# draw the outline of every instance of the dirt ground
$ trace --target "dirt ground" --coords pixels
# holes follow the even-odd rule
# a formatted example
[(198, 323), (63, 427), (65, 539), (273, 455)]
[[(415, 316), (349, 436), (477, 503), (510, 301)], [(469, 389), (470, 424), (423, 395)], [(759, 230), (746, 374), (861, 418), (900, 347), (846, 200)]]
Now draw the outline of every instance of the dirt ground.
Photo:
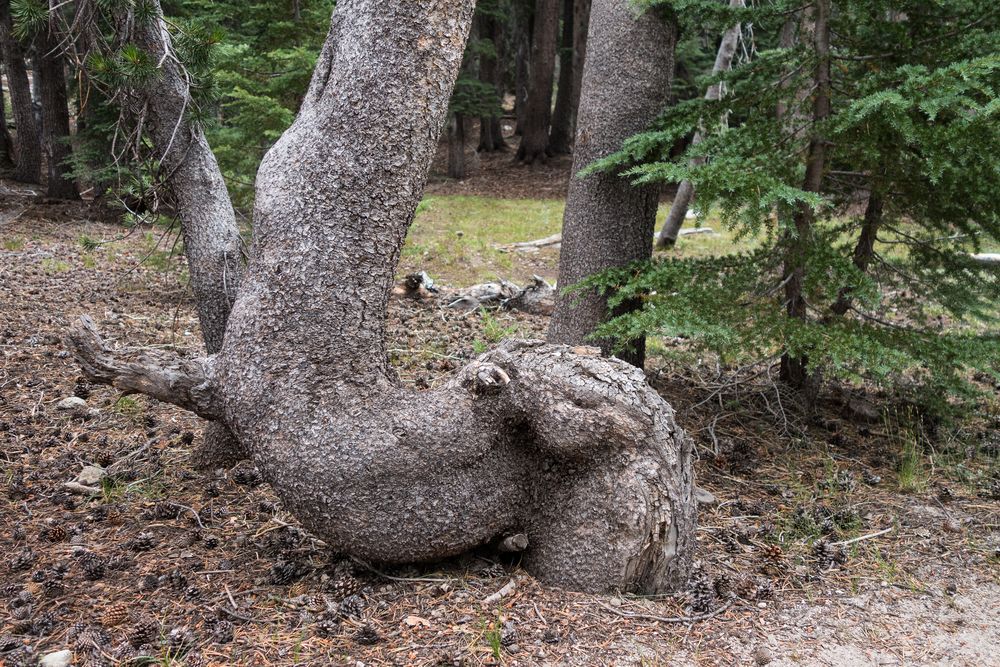
[[(61, 339), (71, 320), (87, 312), (115, 345), (174, 345), (194, 352), (200, 345), (182, 258), (168, 252), (173, 237), (160, 227), (129, 230), (97, 221), (85, 206), (53, 204), (16, 192), (5, 182), (0, 199), (0, 552), (0, 665), (32, 664), (50, 651), (71, 650), (74, 665), (1000, 665), (1000, 501), (998, 416), (987, 412), (955, 430), (939, 433), (913, 479), (899, 475), (907, 438), (894, 420), (864, 420), (845, 394), (831, 391), (810, 414), (764, 379), (725, 384), (711, 362), (672, 366), (654, 359), (649, 379), (674, 406), (698, 446), (697, 481), (712, 497), (700, 507), (698, 575), (689, 592), (662, 598), (581, 595), (541, 586), (513, 561), (485, 551), (427, 566), (391, 569), (345, 560), (298, 527), (248, 462), (232, 470), (196, 471), (189, 463), (190, 446), (204, 424), (178, 409), (83, 382)], [(543, 336), (545, 317), (500, 312), (490, 316), (445, 311), (439, 301), (399, 298), (391, 304), (392, 356), (405, 382), (430, 387), (502, 335)], [(106, 468), (97, 494), (78, 494), (65, 487), (88, 464)], [(434, 184), (437, 195), (475, 184)], [(59, 403), (74, 395), (84, 402), (61, 410)], [(947, 447), (953, 468), (938, 467)]]

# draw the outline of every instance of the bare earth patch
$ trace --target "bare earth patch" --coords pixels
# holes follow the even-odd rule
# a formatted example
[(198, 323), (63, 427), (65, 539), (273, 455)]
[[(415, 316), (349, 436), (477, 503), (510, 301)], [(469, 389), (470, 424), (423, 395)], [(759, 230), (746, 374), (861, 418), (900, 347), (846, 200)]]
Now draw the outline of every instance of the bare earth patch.
[[(899, 442), (884, 423), (864, 424), (846, 415), (838, 396), (826, 397), (818, 415), (808, 417), (766, 383), (718, 392), (695, 364), (686, 375), (660, 362), (649, 374), (699, 445), (698, 481), (717, 501), (702, 506), (699, 530), (701, 574), (692, 592), (664, 599), (580, 595), (540, 586), (511, 559), (487, 550), (443, 563), (391, 570), (343, 559), (297, 527), (247, 461), (231, 471), (197, 472), (188, 463), (190, 441), (199, 436), (201, 422), (171, 407), (77, 382), (78, 371), (61, 340), (71, 319), (87, 312), (118, 345), (174, 345), (194, 351), (200, 344), (182, 258), (169, 252), (174, 239), (161, 228), (134, 230), (87, 221), (81, 209), (9, 195), (0, 206), (0, 548), (0, 665), (19, 665), (61, 648), (74, 651), (74, 665), (122, 664), (139, 653), (166, 665), (755, 665), (996, 665), (1000, 637), (1000, 507), (993, 482), (1000, 450), (995, 414), (972, 426), (977, 444), (961, 463), (969, 473), (964, 484), (928, 464), (915, 493), (898, 492)], [(438, 302), (400, 298), (392, 304), (393, 356), (404, 382), (433, 386), (482, 348), (505, 336), (543, 336), (545, 317), (501, 312), (489, 315), (444, 311)], [(65, 487), (88, 464), (106, 468), (95, 495), (74, 493)], [(84, 404), (60, 409), (59, 402), (76, 394)], [(677, 619), (717, 613), (703, 622)]]

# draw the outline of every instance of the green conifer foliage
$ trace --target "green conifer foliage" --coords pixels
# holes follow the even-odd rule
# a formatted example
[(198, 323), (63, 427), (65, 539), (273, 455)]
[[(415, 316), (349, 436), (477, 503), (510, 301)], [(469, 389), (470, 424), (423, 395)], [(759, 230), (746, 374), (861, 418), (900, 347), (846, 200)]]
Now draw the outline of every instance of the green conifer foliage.
[[(755, 251), (701, 259), (665, 258), (646, 265), (591, 278), (582, 285), (612, 290), (617, 303), (639, 297), (646, 305), (641, 311), (611, 320), (596, 334), (630, 341), (641, 334), (683, 336), (731, 361), (774, 359), (783, 354), (805, 358), (813, 375), (939, 387), (938, 395), (966, 390), (973, 368), (1000, 378), (1000, 337), (997, 326), (1000, 272), (973, 259), (972, 254), (1000, 246), (1000, 32), (1000, 16), (989, 5), (974, 1), (836, 0), (831, 3), (831, 115), (817, 124), (812, 114), (817, 56), (810, 36), (813, 6), (782, 0), (735, 12), (712, 0), (677, 0), (671, 3), (679, 16), (701, 29), (714, 24), (720, 32), (737, 20), (753, 23), (757, 53), (724, 75), (728, 94), (720, 101), (689, 99), (672, 108), (648, 131), (629, 139), (620, 152), (588, 168), (620, 170), (637, 183), (693, 181), (700, 211), (714, 210), (740, 239), (752, 239)], [(782, 261), (791, 246), (804, 253), (806, 319), (786, 316)], [(827, 154), (819, 193), (802, 190), (807, 148), (811, 137), (822, 137)], [(815, 224), (809, 238), (798, 238), (792, 219), (800, 206), (808, 206)], [(800, 37), (793, 47), (777, 48), (777, 34), (788, 19), (794, 20)], [(672, 158), (670, 148), (701, 126), (705, 141)], [(727, 125), (710, 122), (728, 116)]]

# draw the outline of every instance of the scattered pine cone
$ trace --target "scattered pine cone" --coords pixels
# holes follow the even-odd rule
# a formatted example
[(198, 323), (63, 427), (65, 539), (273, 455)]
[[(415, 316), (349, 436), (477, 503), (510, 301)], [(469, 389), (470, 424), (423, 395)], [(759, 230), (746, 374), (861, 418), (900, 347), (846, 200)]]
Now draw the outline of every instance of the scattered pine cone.
[(80, 558), (80, 564), (84, 575), (87, 580), (94, 581), (102, 579), (106, 570), (106, 562), (103, 558), (92, 552), (87, 552)]
[(61, 579), (49, 578), (43, 584), (43, 591), (46, 597), (51, 598), (57, 598), (61, 596), (65, 593), (65, 585)]
[(715, 588), (711, 579), (703, 574), (695, 579), (689, 593), (691, 610), (695, 613), (700, 614), (710, 612), (714, 607), (716, 600), (716, 595)]
[(365, 602), (359, 595), (350, 595), (340, 602), (338, 609), (340, 617), (351, 619), (357, 619), (361, 617), (365, 608)]
[(336, 601), (341, 601), (348, 597), (359, 594), (365, 586), (365, 582), (350, 572), (342, 572), (335, 575), (328, 586), (328, 590)]
[(147, 618), (141, 620), (133, 625), (129, 630), (126, 636), (128, 643), (136, 648), (146, 644), (151, 644), (159, 638), (160, 631), (160, 627), (159, 623), (151, 619)]
[(127, 605), (123, 604), (115, 604), (105, 610), (100, 621), (104, 627), (115, 627), (129, 620), (129, 609)]
[(817, 567), (822, 570), (826, 570), (831, 568), (836, 564), (842, 564), (846, 562), (846, 554), (842, 548), (840, 548), (825, 540), (821, 540), (814, 545), (813, 554), (817, 561)]
[(329, 614), (323, 614), (315, 624), (314, 630), (317, 636), (324, 638), (329, 638), (335, 636), (340, 629), (341, 623), (337, 616)]
[(25, 547), (19, 551), (17, 555), (11, 560), (9, 566), (11, 571), (17, 572), (29, 569), (35, 561), (37, 557), (34, 551), (29, 547)]
[(768, 544), (763, 547), (761, 551), (763, 558), (773, 563), (783, 563), (785, 554), (780, 546), (775, 544)]
[(145, 532), (140, 532), (136, 537), (125, 542), (125, 547), (133, 551), (142, 552), (151, 550), (155, 545), (155, 541), (152, 534)]
[(235, 632), (235, 627), (232, 622), (224, 619), (217, 619), (213, 625), (211, 631), (211, 638), (213, 643), (222, 644), (228, 644), (233, 640)]
[(74, 396), (83, 400), (87, 400), (90, 396), (92, 392), (92, 386), (88, 380), (82, 376), (78, 376), (74, 385), (73, 394)]
[(507, 576), (507, 570), (501, 563), (491, 563), (478, 572), (480, 576), (487, 578), (501, 578)]
[(373, 645), (381, 641), (381, 638), (373, 627), (369, 625), (365, 625), (353, 636), (353, 640), (357, 643), (363, 645)]
[(63, 542), (68, 538), (68, 533), (64, 526), (57, 524), (49, 525), (42, 529), (42, 536), (46, 541), (54, 543)]
[(733, 583), (730, 577), (725, 574), (721, 574), (714, 578), (713, 583), (714, 589), (717, 597), (722, 600), (727, 600), (734, 596)]
[(166, 640), (167, 647), (172, 650), (174, 655), (184, 654), (191, 650), (196, 644), (197, 640), (193, 632), (186, 625), (172, 629), (167, 635)]

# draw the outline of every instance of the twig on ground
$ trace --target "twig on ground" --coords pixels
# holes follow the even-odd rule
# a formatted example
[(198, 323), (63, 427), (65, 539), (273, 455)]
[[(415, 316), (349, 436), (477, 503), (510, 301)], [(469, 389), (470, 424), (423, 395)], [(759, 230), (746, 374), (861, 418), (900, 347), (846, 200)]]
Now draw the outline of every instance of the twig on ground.
[(656, 615), (622, 611), (598, 601), (598, 605), (614, 614), (624, 618), (639, 620), (647, 620), (675, 624), (684, 624), (697, 622), (707, 620), (719, 615), (731, 608), (733, 601), (728, 601), (718, 608), (700, 615), (676, 617), (665, 617)]
[(886, 534), (892, 531), (892, 527), (872, 533), (841, 541), (832, 543), (832, 546), (846, 546), (866, 540), (875, 538)]

